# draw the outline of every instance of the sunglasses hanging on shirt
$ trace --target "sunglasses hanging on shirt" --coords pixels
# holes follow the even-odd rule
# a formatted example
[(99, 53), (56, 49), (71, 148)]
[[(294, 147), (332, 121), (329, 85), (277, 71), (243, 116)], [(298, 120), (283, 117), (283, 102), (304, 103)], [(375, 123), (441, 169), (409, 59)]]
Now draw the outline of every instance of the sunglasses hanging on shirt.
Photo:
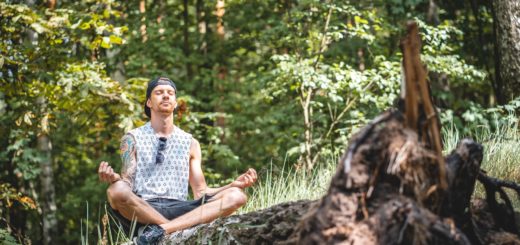
[(164, 162), (165, 158), (163, 152), (166, 148), (166, 144), (167, 138), (164, 137), (160, 137), (159, 140), (158, 151), (156, 157), (156, 164), (161, 164)]

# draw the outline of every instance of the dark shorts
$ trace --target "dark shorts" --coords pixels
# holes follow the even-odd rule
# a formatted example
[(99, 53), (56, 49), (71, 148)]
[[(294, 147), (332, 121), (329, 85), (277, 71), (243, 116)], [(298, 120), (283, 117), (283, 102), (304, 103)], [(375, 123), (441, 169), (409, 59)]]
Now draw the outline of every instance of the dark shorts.
[[(171, 220), (183, 215), (195, 209), (203, 204), (208, 202), (213, 196), (211, 195), (206, 195), (200, 199), (194, 200), (184, 201), (172, 199), (156, 198), (146, 200), (149, 204), (168, 220)], [(107, 209), (111, 216), (117, 221), (121, 224), (121, 229), (122, 227), (126, 235), (133, 231), (134, 235), (137, 233), (138, 228), (144, 225), (138, 222), (134, 222), (134, 224), (129, 220), (124, 217), (116, 210), (114, 210), (108, 203)]]

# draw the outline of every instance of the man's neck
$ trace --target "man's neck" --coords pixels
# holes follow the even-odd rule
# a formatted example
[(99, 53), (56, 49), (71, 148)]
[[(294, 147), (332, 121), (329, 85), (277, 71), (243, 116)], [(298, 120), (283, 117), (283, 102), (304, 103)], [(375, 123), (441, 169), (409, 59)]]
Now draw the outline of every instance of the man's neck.
[(150, 121), (151, 121), (151, 127), (153, 128), (155, 133), (159, 135), (161, 137), (166, 137), (168, 136), (174, 131), (173, 114), (168, 115), (170, 116), (157, 115), (153, 115)]

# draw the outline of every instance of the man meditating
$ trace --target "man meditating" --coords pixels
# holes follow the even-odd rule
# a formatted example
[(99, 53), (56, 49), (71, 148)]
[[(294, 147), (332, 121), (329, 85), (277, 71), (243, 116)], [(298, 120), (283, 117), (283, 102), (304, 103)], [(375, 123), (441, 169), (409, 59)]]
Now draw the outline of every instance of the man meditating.
[[(110, 183), (107, 194), (110, 207), (115, 215), (125, 223), (135, 219), (141, 226), (141, 233), (137, 239), (137, 244), (155, 244), (166, 234), (191, 227), (198, 224), (210, 222), (219, 217), (229, 215), (246, 203), (247, 198), (242, 189), (254, 184), (257, 179), (256, 171), (252, 167), (230, 184), (217, 188), (209, 188), (206, 184), (201, 167), (201, 149), (198, 141), (189, 134), (174, 125), (173, 113), (177, 105), (176, 97), (177, 91), (175, 83), (166, 77), (160, 77), (149, 82), (146, 93), (146, 101), (144, 106), (145, 114), (151, 119), (145, 125), (130, 131), (121, 139), (120, 155), (123, 163), (120, 174), (116, 173), (107, 162), (101, 162), (98, 171), (101, 181)], [(188, 182), (191, 187), (195, 200), (188, 202)]]

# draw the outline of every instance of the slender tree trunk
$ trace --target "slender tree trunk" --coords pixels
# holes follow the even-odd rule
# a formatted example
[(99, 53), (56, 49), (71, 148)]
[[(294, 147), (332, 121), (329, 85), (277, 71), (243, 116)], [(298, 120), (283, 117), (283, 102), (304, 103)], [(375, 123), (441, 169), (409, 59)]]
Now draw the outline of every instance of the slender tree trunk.
[(302, 108), (304, 118), (304, 152), (302, 156), (303, 164), (307, 170), (311, 170), (314, 164), (312, 158), (312, 148), (313, 144), (312, 135), (312, 114), (311, 110), (312, 110), (310, 103), (313, 96), (314, 90), (310, 88), (310, 89), (306, 90), (302, 83), (300, 90), (301, 90), (300, 95), (300, 104)]
[[(225, 31), (223, 18), (225, 13), (225, 2), (222, 0), (218, 0), (216, 5), (217, 27), (217, 36), (219, 40), (221, 47), (225, 39)], [(218, 68), (218, 79), (221, 81), (225, 81), (227, 77), (227, 73), (228, 69), (224, 64), (224, 60), (221, 60)], [(220, 105), (222, 100), (224, 99), (222, 95), (224, 91), (223, 86), (219, 83), (215, 84), (216, 89), (219, 93), (220, 97), (219, 102), (216, 106), (215, 111), (220, 112), (224, 112)], [(216, 121), (216, 126), (223, 128), (225, 127), (225, 118), (222, 116), (217, 116)], [(224, 135), (222, 135), (220, 139), (224, 140)]]
[[(48, 135), (49, 131), (47, 102), (45, 97), (41, 96), (37, 98), (37, 105), (39, 109), (41, 117), (40, 124), (40, 130), (37, 137), (37, 148), (43, 158), (40, 162), (40, 167), (41, 171), (40, 175), (41, 195), (40, 205), (42, 206), (42, 243), (46, 245), (56, 243), (54, 239), (57, 235), (57, 225), (56, 210), (55, 191), (52, 164), (51, 140)], [(38, 37), (36, 33), (28, 30), (27, 37), (31, 42), (37, 41)], [(48, 7), (52, 10), (55, 6), (57, 1), (48, 1)], [(28, 6), (32, 6), (36, 3), (32, 0), (26, 2)]]
[[(197, 40), (200, 40), (197, 47), (195, 52), (196, 52), (203, 57), (202, 63), (197, 63), (197, 67), (195, 65), (196, 73), (200, 73), (200, 69), (211, 69), (211, 65), (207, 58), (208, 50), (208, 34), (209, 28), (208, 23), (209, 21), (207, 12), (211, 12), (207, 10), (203, 0), (196, 0), (195, 5), (195, 12), (196, 22), (198, 30), (198, 35)], [(199, 91), (194, 90), (192, 95), (196, 98)]]
[[(113, 66), (114, 66), (114, 68), (110, 74), (111, 79), (112, 79), (121, 83), (121, 84), (125, 82), (126, 80), (125, 71), (125, 67), (123, 61), (124, 60), (119, 57), (121, 50), (122, 49), (116, 46), (114, 47), (105, 51), (107, 60), (109, 61), (107, 63)], [(107, 7), (106, 10), (109, 11), (111, 10), (111, 5), (107, 3)], [(125, 19), (125, 15), (120, 16), (124, 22)], [(109, 20), (110, 24), (114, 24), (113, 21)]]
[[(497, 39), (498, 34), (497, 27), (498, 29), (497, 21), (493, 21), (493, 38), (494, 42), (493, 46), (494, 58), (494, 69), (495, 73), (494, 77), (495, 81), (494, 86), (494, 91), (497, 103), (502, 105), (505, 104), (505, 99), (503, 89), (503, 83), (500, 74), (500, 52), (499, 47), (497, 42), (498, 38)], [(492, 5), (491, 3), (493, 20), (496, 20), (496, 13), (495, 8), (493, 3)]]
[(188, 11), (189, 0), (183, 0), (183, 18), (184, 22), (183, 29), (183, 42), (184, 40), (183, 49), (184, 55), (186, 59), (186, 74), (187, 72), (186, 82), (190, 82), (192, 78), (192, 69), (190, 60), (190, 52), (189, 31), (189, 9)]
[(144, 0), (140, 0), (139, 5), (139, 11), (141, 15), (141, 23), (140, 30), (141, 38), (143, 43), (147, 41), (146, 22), (146, 14), (145, 16), (146, 10), (146, 1)]
[(223, 0), (218, 0), (216, 6), (217, 24), (217, 34), (219, 38), (223, 39), (225, 35), (225, 31), (224, 26), (223, 17), (225, 13), (225, 4)]
[(495, 56), (498, 70), (495, 71), (500, 77), (501, 84), (504, 96), (497, 98), (498, 102), (503, 104), (515, 97), (520, 95), (520, 2), (517, 0), (494, 0), (493, 3), (494, 25), (496, 33), (495, 40), (496, 51)]
[(51, 141), (48, 135), (49, 130), (48, 127), (48, 114), (46, 106), (46, 102), (44, 97), (39, 97), (38, 102), (42, 116), (40, 123), (40, 131), (37, 140), (37, 147), (43, 157), (42, 161), (40, 163), (41, 172), (40, 176), (42, 204), (43, 244), (55, 244), (54, 238), (57, 234), (57, 226), (55, 192), (52, 164), (52, 153), (51, 155), (52, 148)]
[[(306, 170), (310, 170), (313, 168), (320, 153), (318, 149), (312, 152), (312, 148), (316, 148), (314, 144), (313, 135), (313, 109), (311, 105), (311, 102), (315, 93), (317, 92), (317, 89), (311, 88), (306, 89), (302, 82), (300, 89), (300, 104), (301, 104), (304, 116), (304, 139), (305, 137), (304, 146), (305, 150), (300, 161), (303, 159)], [(328, 14), (327, 14), (323, 31), (323, 36), (320, 42), (319, 50), (317, 50), (317, 55), (313, 65), (314, 70), (318, 70), (318, 64), (320, 61), (320, 59), (327, 46), (328, 41), (326, 33), (328, 29), (333, 9), (329, 8)], [(363, 65), (363, 70), (364, 68), (364, 61), (360, 61)], [(330, 4), (330, 1), (326, 2)]]
[[(203, 54), (205, 58), (206, 57), (208, 52), (208, 34), (210, 31), (208, 24), (209, 24), (209, 18), (208, 11), (206, 8), (203, 0), (196, 0), (196, 5), (195, 3), (196, 11), (196, 17), (199, 35), (202, 36), (202, 41), (198, 49)], [(205, 67), (209, 65), (209, 62), (205, 62), (203, 63)]]
[(48, 9), (54, 10), (56, 6), (57, 2), (56, 0), (48, 0), (47, 3)]
[[(485, 47), (483, 32), (484, 34), (484, 28), (483, 23), (479, 9), (479, 5), (477, 0), (470, 0), (471, 11), (476, 21), (477, 25), (478, 44), (482, 47)], [(493, 89), (494, 94), (489, 96), (491, 96), (489, 105), (494, 106), (498, 97), (503, 97), (500, 91), (496, 90), (498, 89), (496, 78), (492, 76), (491, 68), (489, 62), (484, 62), (485, 68), (489, 76), (490, 84)], [(489, 55), (489, 51), (487, 51), (483, 48), (479, 50), (478, 55), (479, 59), (486, 60)]]
[(429, 3), (427, 13), (427, 21), (435, 26), (437, 26), (440, 22), (438, 11), (438, 7), (434, 0), (429, 0)]

